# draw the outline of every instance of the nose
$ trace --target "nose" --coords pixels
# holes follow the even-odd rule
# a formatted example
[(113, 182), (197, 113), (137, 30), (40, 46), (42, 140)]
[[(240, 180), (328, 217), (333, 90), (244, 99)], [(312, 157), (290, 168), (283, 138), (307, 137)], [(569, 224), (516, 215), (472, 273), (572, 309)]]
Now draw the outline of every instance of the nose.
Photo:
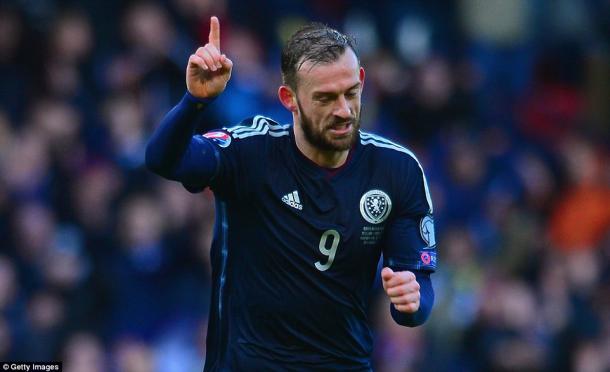
[(346, 99), (344, 95), (340, 95), (336, 101), (336, 102), (333, 113), (334, 116), (347, 120), (351, 118), (351, 111), (348, 100)]

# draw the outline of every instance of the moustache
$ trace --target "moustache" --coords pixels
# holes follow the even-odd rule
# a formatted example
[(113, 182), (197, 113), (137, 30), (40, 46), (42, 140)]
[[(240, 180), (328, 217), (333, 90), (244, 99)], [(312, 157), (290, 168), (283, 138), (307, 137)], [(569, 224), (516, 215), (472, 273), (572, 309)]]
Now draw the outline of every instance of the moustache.
[(356, 121), (355, 118), (350, 118), (352, 119), (344, 120), (336, 120), (327, 126), (327, 129), (331, 129), (336, 127), (340, 127), (348, 125), (354, 125)]

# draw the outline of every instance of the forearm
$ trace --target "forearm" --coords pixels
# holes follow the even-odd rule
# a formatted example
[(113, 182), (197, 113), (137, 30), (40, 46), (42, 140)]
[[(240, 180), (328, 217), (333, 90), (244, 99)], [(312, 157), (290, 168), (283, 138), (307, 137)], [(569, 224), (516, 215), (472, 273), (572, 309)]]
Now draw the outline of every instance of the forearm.
[(199, 123), (202, 112), (209, 103), (209, 100), (198, 100), (187, 93), (177, 105), (171, 110), (166, 115), (151, 137), (146, 149), (146, 166), (152, 171), (166, 178), (175, 178), (175, 174), (182, 160), (190, 145), (195, 129)]
[(430, 273), (427, 271), (415, 270), (412, 272), (416, 275), (416, 279), (420, 286), (420, 308), (414, 313), (404, 313), (396, 310), (393, 304), (390, 304), (391, 315), (395, 322), (401, 325), (409, 327), (415, 327), (423, 324), (428, 318), (434, 304), (434, 292), (430, 277)]

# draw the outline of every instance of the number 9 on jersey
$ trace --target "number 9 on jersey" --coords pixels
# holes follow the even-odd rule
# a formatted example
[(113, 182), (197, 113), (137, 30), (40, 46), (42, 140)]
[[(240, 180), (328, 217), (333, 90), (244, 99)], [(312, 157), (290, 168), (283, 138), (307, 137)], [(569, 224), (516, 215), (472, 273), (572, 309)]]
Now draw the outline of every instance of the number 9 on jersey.
[[(329, 269), (333, 263), (340, 240), (340, 235), (336, 230), (332, 229), (324, 232), (321, 237), (319, 244), (319, 249), (322, 254), (328, 257), (327, 262), (323, 264), (319, 261), (315, 262), (315, 267), (320, 271), (325, 271)], [(333, 240), (330, 244), (330, 248), (326, 248), (328, 242), (329, 237)]]

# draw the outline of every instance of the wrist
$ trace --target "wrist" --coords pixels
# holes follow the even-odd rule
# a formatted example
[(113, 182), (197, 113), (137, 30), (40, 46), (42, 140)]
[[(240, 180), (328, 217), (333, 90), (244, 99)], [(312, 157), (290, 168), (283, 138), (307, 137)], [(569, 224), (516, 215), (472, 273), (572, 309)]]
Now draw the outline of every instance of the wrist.
[(197, 97), (193, 95), (187, 90), (183, 98), (183, 103), (184, 101), (187, 105), (192, 107), (198, 110), (202, 110), (215, 100), (216, 96), (214, 97), (209, 97), (203, 98)]

